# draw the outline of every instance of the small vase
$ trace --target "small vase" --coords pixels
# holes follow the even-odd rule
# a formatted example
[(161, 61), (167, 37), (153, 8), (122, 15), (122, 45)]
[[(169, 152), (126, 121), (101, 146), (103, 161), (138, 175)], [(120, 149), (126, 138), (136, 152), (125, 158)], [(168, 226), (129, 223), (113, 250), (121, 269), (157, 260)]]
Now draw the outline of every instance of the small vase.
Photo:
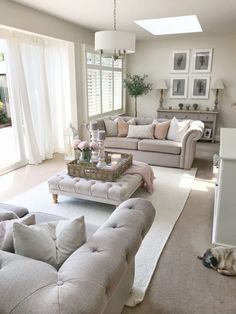
[(85, 162), (89, 163), (90, 161), (91, 155), (91, 151), (89, 150), (83, 150), (82, 152), (81, 150), (80, 158), (80, 162)]

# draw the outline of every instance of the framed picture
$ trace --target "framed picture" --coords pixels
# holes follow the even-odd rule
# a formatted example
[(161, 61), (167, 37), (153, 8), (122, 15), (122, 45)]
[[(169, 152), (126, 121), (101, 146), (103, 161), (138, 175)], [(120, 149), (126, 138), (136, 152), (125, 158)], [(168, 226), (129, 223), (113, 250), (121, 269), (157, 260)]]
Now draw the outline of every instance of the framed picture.
[(173, 77), (171, 78), (170, 91), (170, 98), (186, 98), (187, 96), (187, 82), (188, 78), (187, 77), (183, 77), (179, 76), (181, 77)]
[(191, 86), (191, 91), (190, 98), (197, 99), (208, 99), (209, 97), (209, 93), (210, 77), (198, 76), (200, 77), (192, 77)]
[(189, 69), (189, 50), (179, 50), (177, 51), (173, 51), (172, 58), (172, 68), (171, 72), (174, 73), (188, 73)]
[(206, 128), (204, 129), (203, 138), (210, 139), (211, 138), (212, 130), (210, 128)]
[(196, 73), (209, 73), (211, 70), (212, 59), (213, 49), (195, 49), (193, 55), (193, 72)]

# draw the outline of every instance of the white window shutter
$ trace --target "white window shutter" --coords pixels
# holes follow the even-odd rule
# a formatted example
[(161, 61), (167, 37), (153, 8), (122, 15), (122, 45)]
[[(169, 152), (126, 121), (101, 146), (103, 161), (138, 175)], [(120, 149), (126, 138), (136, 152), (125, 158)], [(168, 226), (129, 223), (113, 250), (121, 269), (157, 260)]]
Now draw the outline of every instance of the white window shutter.
[(122, 84), (123, 76), (122, 77), (123, 69), (123, 60), (119, 59), (114, 61), (110, 58), (101, 57), (99, 54), (90, 51), (86, 53), (87, 77), (87, 86), (88, 116), (91, 117), (100, 115), (105, 114), (112, 114), (118, 111), (122, 112), (121, 111), (123, 107), (123, 82)]

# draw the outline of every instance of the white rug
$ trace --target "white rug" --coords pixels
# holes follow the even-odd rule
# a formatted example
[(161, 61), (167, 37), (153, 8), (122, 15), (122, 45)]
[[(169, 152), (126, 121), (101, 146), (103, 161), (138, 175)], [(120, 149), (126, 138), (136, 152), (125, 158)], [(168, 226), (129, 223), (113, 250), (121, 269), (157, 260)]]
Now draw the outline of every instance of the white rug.
[[(156, 267), (158, 260), (175, 224), (183, 209), (191, 189), (196, 173), (196, 168), (188, 171), (180, 169), (157, 167), (153, 167), (156, 178), (154, 184), (154, 194), (148, 194), (145, 190), (141, 189), (137, 190), (133, 197), (142, 197), (151, 201), (156, 209), (156, 216), (153, 224), (149, 232), (145, 238), (136, 256), (135, 273), (134, 283), (132, 293), (126, 305), (129, 306), (134, 306), (142, 301)], [(87, 222), (98, 224), (102, 224), (109, 216), (115, 207), (110, 205), (79, 200), (59, 195), (59, 204), (52, 204), (51, 196), (48, 192), (48, 187), (47, 182), (45, 182), (19, 195), (8, 201), (9, 203), (23, 206), (29, 209), (29, 211), (38, 211), (45, 212), (70, 218), (80, 215), (84, 215)]]

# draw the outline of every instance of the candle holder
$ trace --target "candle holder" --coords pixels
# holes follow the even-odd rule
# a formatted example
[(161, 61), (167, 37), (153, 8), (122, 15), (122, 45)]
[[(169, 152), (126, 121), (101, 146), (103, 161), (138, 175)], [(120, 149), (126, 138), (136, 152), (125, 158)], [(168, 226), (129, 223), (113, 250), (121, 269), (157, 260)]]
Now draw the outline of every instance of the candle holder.
[(106, 136), (105, 133), (106, 132), (101, 130), (99, 131), (98, 132), (98, 143), (99, 147), (98, 156), (98, 162), (96, 166), (98, 168), (102, 168), (106, 166), (105, 157), (104, 141)]
[[(96, 129), (97, 130), (90, 129), (91, 139), (91, 143), (92, 147), (94, 144), (94, 146), (98, 145), (98, 130)], [(91, 151), (93, 152), (92, 153), (90, 161), (91, 163), (95, 163), (98, 162), (98, 150), (96, 149)]]
[(105, 140), (98, 140), (99, 149), (98, 154), (98, 162), (96, 166), (98, 168), (102, 168), (106, 166), (105, 157), (104, 141)]

